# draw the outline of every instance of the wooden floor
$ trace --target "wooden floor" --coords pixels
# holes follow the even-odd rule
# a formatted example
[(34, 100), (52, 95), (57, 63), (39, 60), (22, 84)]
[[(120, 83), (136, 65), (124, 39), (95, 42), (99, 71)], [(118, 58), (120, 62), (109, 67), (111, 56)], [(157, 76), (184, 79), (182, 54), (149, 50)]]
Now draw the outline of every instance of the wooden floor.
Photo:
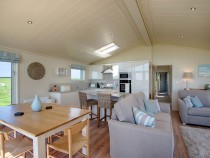
[[(91, 158), (110, 158), (109, 151), (110, 146), (109, 145), (109, 132), (107, 123), (105, 124), (101, 124), (100, 128), (98, 128), (95, 120), (91, 120), (93, 121), (90, 121), (90, 146)], [(183, 141), (180, 131), (179, 127), (182, 125), (179, 117), (178, 112), (172, 112), (172, 116), (174, 135), (175, 146), (174, 151), (174, 158), (188, 158), (188, 154)], [(65, 155), (58, 153), (52, 151), (55, 156), (59, 158), (68, 158), (68, 155)], [(74, 158), (82, 158), (84, 157), (78, 154), (74, 156), (76, 157)]]

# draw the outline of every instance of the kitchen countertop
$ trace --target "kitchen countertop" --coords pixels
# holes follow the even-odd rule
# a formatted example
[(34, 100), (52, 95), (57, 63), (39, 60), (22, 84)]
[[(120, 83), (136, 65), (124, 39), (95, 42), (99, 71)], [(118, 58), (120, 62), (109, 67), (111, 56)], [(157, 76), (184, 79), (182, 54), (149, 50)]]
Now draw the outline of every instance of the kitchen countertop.
[(49, 91), (51, 93), (68, 93), (73, 92), (86, 91), (97, 91), (95, 92), (101, 91), (113, 93), (111, 92), (115, 91), (113, 92), (118, 92), (118, 90), (116, 89), (100, 88), (88, 88), (88, 89), (74, 90), (72, 90), (64, 92), (56, 91), (57, 92)]
[(118, 90), (110, 89), (96, 89), (92, 90), (90, 89), (89, 90), (85, 90), (81, 91), (84, 92), (88, 95), (96, 96), (98, 92), (99, 93), (100, 92), (111, 93), (112, 97), (113, 97), (119, 98), (124, 96), (129, 93), (119, 92)]

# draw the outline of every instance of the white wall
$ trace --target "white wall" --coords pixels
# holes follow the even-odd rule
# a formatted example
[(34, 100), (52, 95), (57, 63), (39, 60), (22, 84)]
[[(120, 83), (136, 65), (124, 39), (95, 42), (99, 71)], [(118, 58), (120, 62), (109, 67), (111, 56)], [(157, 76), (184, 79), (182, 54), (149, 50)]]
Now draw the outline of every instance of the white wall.
[[(67, 67), (67, 68), (73, 63), (79, 63), (71, 60), (61, 59), (49, 56), (42, 55), (29, 52), (19, 51), (17, 50), (1, 48), (3, 50), (14, 52), (21, 54), (21, 61), (19, 64), (19, 102), (23, 102), (23, 99), (32, 98), (37, 94), (40, 96), (49, 96), (49, 92), (50, 84), (61, 83), (71, 83), (71, 86), (77, 84), (79, 83), (72, 83), (69, 75), (67, 76), (57, 76), (56, 73), (56, 69), (59, 67)], [(28, 65), (33, 62), (38, 62), (42, 64), (45, 68), (45, 75), (42, 79), (38, 80), (34, 80), (29, 77), (27, 73), (27, 69)], [(88, 76), (87, 72), (85, 76)]]
[(210, 78), (199, 78), (198, 75), (198, 65), (201, 64), (210, 64), (210, 50), (205, 50), (193, 48), (181, 47), (177, 46), (159, 45), (154, 45), (153, 48), (153, 65), (172, 65), (172, 90), (173, 88), (172, 94), (172, 98), (173, 110), (178, 110), (177, 103), (178, 90), (186, 88), (186, 84), (183, 80), (183, 72), (187, 71), (193, 73), (193, 78), (189, 83), (189, 87), (192, 88), (204, 88), (204, 84), (210, 83)]

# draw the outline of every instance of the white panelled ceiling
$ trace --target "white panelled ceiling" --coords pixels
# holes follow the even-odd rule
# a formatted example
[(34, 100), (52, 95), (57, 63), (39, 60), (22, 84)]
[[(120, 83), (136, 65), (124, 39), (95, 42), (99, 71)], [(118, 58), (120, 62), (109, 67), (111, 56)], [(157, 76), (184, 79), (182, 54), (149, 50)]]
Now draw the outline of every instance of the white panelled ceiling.
[[(210, 0), (137, 0), (138, 5), (146, 27), (151, 40), (153, 44), (164, 44), (186, 46), (191, 47), (195, 47), (205, 49), (210, 49)], [(193, 11), (190, 9), (194, 7), (197, 8)], [(181, 37), (183, 34), (183, 38)]]
[[(0, 0), (0, 46), (53, 56), (63, 58), (80, 61), (80, 62), (91, 63), (103, 59), (90, 53), (112, 42), (118, 45), (121, 48), (113, 53), (119, 52), (129, 47), (136, 45), (165, 44), (177, 45), (210, 49), (210, 0), (33, 0)], [(194, 11), (190, 10), (193, 6), (197, 9)], [(32, 24), (28, 24), (27, 21), (32, 21)], [(182, 34), (184, 37), (180, 38)]]

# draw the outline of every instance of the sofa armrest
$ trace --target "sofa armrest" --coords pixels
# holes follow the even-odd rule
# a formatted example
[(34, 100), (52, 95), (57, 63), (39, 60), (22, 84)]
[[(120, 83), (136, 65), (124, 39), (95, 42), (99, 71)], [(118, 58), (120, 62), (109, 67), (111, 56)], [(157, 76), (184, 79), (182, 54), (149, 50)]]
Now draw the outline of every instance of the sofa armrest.
[(108, 123), (109, 124), (110, 140), (110, 151), (111, 157), (116, 158), (120, 157), (121, 158), (129, 158), (127, 157), (138, 158), (140, 157), (145, 158), (152, 158), (150, 157), (163, 158), (163, 157), (172, 158), (173, 156), (173, 150), (174, 146), (173, 142), (173, 132), (169, 132), (163, 131), (159, 129), (132, 124), (111, 119)]
[(161, 113), (162, 112), (169, 113), (170, 115), (171, 111), (170, 104), (166, 103), (159, 103)]
[(188, 108), (185, 102), (179, 98), (178, 97), (179, 109), (179, 114), (181, 119), (183, 123), (188, 123)]

